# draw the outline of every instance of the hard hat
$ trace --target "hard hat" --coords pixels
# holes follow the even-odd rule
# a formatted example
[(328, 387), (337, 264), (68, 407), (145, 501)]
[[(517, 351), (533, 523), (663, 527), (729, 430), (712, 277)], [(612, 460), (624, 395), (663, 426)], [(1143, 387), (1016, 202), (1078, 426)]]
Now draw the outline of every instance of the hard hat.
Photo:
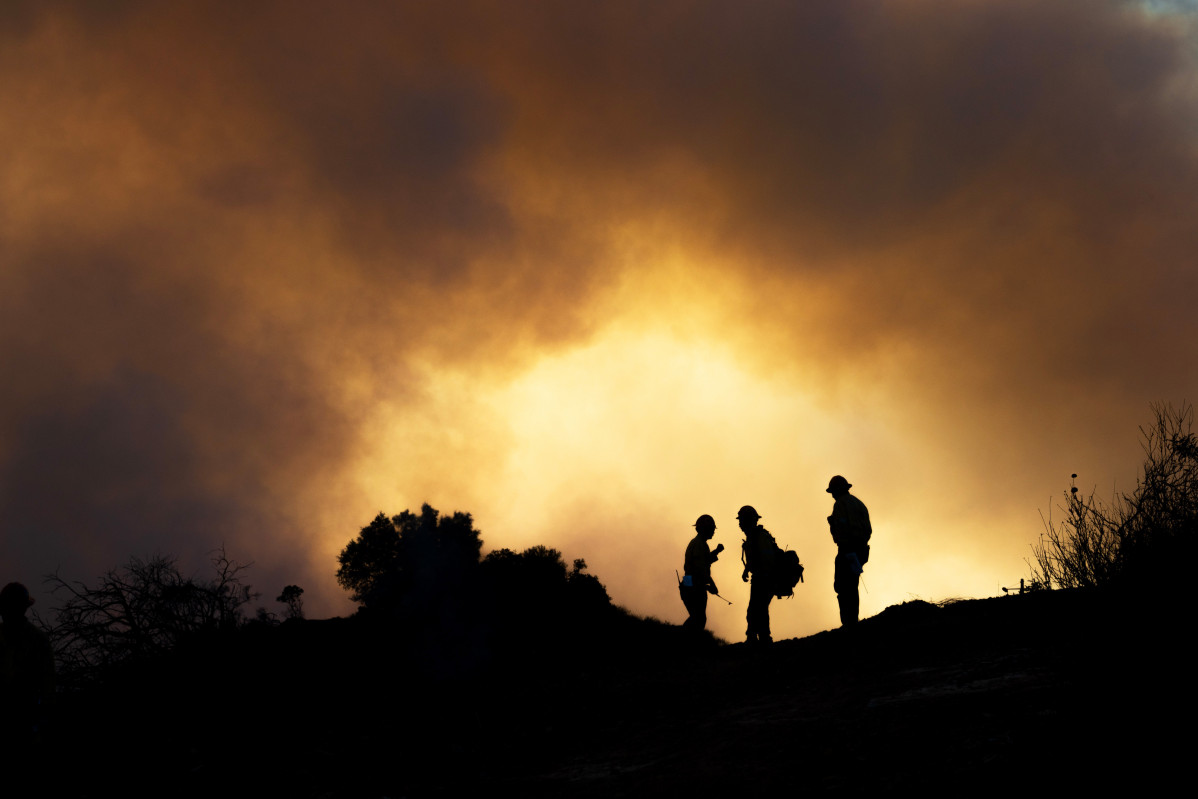
[(843, 477), (838, 475), (831, 478), (827, 489), (826, 490), (827, 493), (834, 493), (842, 490), (846, 491), (853, 486)]
[(711, 529), (716, 529), (716, 525), (712, 516), (706, 514), (702, 514), (693, 525), (696, 528), (710, 526)]
[(755, 520), (762, 518), (751, 505), (745, 505), (740, 508), (737, 515), (737, 519), (750, 518)]

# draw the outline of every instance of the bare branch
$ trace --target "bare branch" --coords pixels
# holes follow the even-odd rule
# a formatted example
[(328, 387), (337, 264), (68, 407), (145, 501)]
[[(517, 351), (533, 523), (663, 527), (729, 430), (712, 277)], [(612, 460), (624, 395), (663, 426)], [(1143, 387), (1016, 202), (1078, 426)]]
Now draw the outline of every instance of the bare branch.
[(151, 656), (170, 650), (184, 637), (202, 630), (233, 628), (241, 622), (243, 606), (257, 596), (242, 580), (241, 574), (250, 564), (239, 564), (228, 558), (222, 546), (213, 561), (216, 577), (208, 582), (182, 576), (173, 557), (157, 556), (144, 560), (134, 557), (121, 567), (108, 570), (94, 586), (64, 580), (57, 573), (46, 576), (45, 583), (60, 602), (54, 609), (54, 622), (39, 621), (50, 637), (63, 673), (83, 680), (96, 675), (99, 670), (128, 659)]

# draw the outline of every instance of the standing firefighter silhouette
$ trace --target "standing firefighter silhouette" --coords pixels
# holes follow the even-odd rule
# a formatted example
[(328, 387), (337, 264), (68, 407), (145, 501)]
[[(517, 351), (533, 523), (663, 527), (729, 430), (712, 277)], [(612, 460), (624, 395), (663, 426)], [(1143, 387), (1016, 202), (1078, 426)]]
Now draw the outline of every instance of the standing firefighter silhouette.
[(775, 595), (779, 598), (793, 596), (794, 587), (803, 579), (803, 569), (796, 552), (781, 550), (771, 534), (756, 521), (761, 518), (752, 506), (746, 505), (741, 508), (737, 515), (739, 526), (746, 536), (742, 546), (743, 580), (747, 582), (752, 574), (747, 621), (746, 643), (772, 643), (769, 615), (769, 604)]
[(708, 542), (714, 535), (716, 528), (714, 520), (710, 515), (705, 514), (700, 516), (694, 525), (696, 533), (687, 546), (684, 558), (684, 575), (679, 585), (680, 595), (689, 615), (682, 628), (698, 633), (705, 629), (707, 600), (708, 593), (718, 594), (718, 589), (711, 576), (711, 566), (716, 560), (724, 548), (723, 544), (718, 544), (713, 554), (708, 547)]
[(838, 599), (842, 627), (851, 627), (857, 623), (859, 614), (859, 602), (858, 581), (869, 556), (869, 542), (872, 532), (867, 508), (859, 499), (849, 493), (851, 486), (844, 477), (838, 475), (831, 478), (826, 492), (832, 494), (835, 500), (832, 514), (828, 518), (831, 535), (838, 548), (835, 564), (834, 586)]
[(24, 584), (13, 582), (0, 589), (0, 705), (0, 743), (12, 763), (16, 763), (39, 743), (40, 731), (46, 717), (46, 704), (53, 699), (55, 681), (53, 651), (47, 636), (27, 619), (26, 612), (34, 602)]
[(745, 505), (737, 513), (738, 523), (745, 537), (742, 547), (742, 562), (744, 566), (742, 581), (749, 581), (751, 573), (750, 599), (747, 612), (746, 643), (772, 643), (769, 615), (769, 605), (773, 597), (772, 577), (777, 546), (771, 534), (757, 522), (761, 517), (752, 506)]

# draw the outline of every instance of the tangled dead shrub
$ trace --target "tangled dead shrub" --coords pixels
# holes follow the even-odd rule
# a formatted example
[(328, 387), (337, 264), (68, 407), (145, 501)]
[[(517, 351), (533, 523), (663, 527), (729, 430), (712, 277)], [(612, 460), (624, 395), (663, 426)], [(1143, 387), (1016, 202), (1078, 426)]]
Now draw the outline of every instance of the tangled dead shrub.
[(1155, 418), (1153, 425), (1140, 428), (1145, 458), (1143, 472), (1132, 492), (1115, 495), (1109, 503), (1080, 494), (1074, 481), (1066, 498), (1065, 519), (1057, 524), (1049, 516), (1039, 542), (1033, 546), (1032, 584), (1046, 588), (1097, 587), (1131, 581), (1146, 583), (1166, 579), (1172, 566), (1189, 561), (1198, 522), (1198, 439), (1193, 432), (1194, 406), (1184, 402), (1179, 408), (1161, 402), (1151, 406)]

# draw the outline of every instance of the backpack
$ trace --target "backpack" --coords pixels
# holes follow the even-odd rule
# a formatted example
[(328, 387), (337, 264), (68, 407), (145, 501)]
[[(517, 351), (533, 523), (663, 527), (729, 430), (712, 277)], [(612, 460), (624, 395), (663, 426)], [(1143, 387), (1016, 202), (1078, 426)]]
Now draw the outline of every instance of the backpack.
[[(765, 570), (772, 585), (771, 593), (780, 599), (793, 596), (795, 586), (803, 580), (804, 569), (796, 552), (791, 550), (781, 550), (772, 535), (761, 529), (763, 537), (762, 553), (755, 564), (755, 568)], [(747, 538), (742, 544), (742, 562), (747, 566), (749, 547)]]
[(804, 569), (796, 552), (792, 550), (778, 551), (775, 558), (776, 569), (773, 576), (774, 588), (773, 593), (777, 598), (790, 597), (794, 596), (794, 589), (798, 583), (803, 582), (803, 575)]

